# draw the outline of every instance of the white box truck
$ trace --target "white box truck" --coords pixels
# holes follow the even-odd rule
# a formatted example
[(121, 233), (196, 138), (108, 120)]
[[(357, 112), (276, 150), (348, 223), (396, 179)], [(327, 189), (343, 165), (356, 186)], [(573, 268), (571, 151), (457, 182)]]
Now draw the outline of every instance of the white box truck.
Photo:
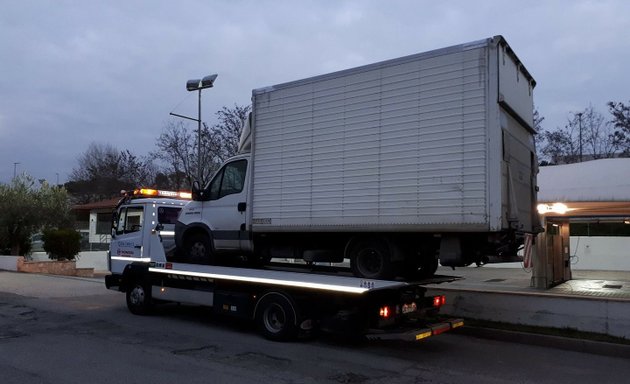
[(176, 227), (176, 240), (187, 262), (213, 263), (222, 255), (245, 255), (256, 262), (277, 257), (336, 262), (348, 259), (355, 275), (368, 278), (389, 278), (395, 275), (431, 276), (440, 262), (447, 266), (463, 266), (475, 263), (515, 261), (525, 235), (538, 233), (539, 225), (535, 209), (537, 163), (534, 145), (533, 92), (535, 81), (502, 36), (486, 39), (255, 90), (252, 96), (252, 112), (244, 127), (240, 154), (225, 163), (206, 186), (193, 188), (193, 200), (183, 209)]

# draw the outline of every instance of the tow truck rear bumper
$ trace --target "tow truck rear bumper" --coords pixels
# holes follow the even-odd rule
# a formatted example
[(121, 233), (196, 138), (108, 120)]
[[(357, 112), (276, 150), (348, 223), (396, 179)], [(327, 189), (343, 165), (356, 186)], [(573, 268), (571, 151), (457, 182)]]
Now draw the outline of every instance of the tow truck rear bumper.
[(369, 340), (392, 340), (417, 341), (449, 331), (456, 328), (462, 327), (464, 323), (463, 319), (445, 319), (438, 323), (429, 324), (424, 328), (401, 331), (394, 331), (369, 329), (365, 336)]

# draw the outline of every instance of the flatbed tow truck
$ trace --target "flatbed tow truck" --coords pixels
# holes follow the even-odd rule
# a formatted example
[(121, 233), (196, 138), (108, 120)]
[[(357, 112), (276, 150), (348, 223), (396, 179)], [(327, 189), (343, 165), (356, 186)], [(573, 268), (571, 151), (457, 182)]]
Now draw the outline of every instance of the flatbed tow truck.
[[(458, 277), (440, 276), (417, 282), (377, 280), (345, 276), (343, 271), (332, 268), (322, 271), (306, 270), (273, 265), (262, 268), (248, 268), (237, 266), (204, 265), (179, 262), (176, 256), (156, 244), (164, 243), (167, 235), (172, 235), (159, 220), (160, 207), (181, 207), (179, 195), (157, 191), (150, 195), (137, 193), (122, 201), (115, 214), (112, 243), (109, 254), (110, 274), (105, 278), (106, 288), (126, 292), (127, 308), (135, 315), (148, 315), (156, 303), (171, 302), (212, 307), (214, 313), (253, 320), (264, 337), (277, 341), (290, 340), (318, 329), (375, 339), (421, 340), (463, 326), (463, 320), (438, 318), (439, 309), (445, 302), (445, 296), (427, 296), (425, 284), (453, 281)], [(129, 226), (126, 220), (131, 220), (135, 226)], [(128, 234), (125, 228), (134, 228)]]

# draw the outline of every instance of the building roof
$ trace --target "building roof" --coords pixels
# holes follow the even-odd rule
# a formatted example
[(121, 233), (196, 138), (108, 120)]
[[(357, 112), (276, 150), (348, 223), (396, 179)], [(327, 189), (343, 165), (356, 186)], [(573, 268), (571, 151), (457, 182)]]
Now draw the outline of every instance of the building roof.
[(541, 167), (538, 176), (538, 184), (539, 188), (538, 201), (542, 203), (563, 203), (566, 207), (566, 213), (559, 216), (600, 218), (613, 217), (623, 217), (625, 222), (630, 216), (630, 158), (616, 158), (594, 160), (580, 163)]
[(539, 189), (538, 200), (542, 202), (630, 202), (630, 158), (612, 158), (595, 160), (579, 163), (540, 167), (540, 171), (538, 175), (538, 183)]
[(71, 210), (78, 211), (87, 211), (103, 209), (111, 209), (111, 210), (115, 209), (118, 203), (121, 199), (121, 197), (118, 197), (110, 199), (78, 205), (74, 205)]

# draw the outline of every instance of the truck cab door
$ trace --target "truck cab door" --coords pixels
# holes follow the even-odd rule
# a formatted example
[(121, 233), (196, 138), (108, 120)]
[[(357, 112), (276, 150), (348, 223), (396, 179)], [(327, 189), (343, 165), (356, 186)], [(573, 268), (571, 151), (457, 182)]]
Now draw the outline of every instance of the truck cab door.
[(247, 191), (247, 173), (248, 161), (244, 159), (238, 159), (224, 165), (215, 175), (206, 189), (207, 197), (202, 212), (203, 220), (208, 223), (212, 232), (212, 238), (215, 250), (241, 250), (241, 241), (245, 234)]
[(144, 209), (142, 205), (121, 206), (117, 213), (117, 219), (113, 229), (114, 233), (110, 246), (110, 271), (113, 273), (122, 273), (126, 265), (135, 261), (145, 261), (145, 254), (148, 254), (148, 249), (143, 249), (143, 239), (145, 230)]

